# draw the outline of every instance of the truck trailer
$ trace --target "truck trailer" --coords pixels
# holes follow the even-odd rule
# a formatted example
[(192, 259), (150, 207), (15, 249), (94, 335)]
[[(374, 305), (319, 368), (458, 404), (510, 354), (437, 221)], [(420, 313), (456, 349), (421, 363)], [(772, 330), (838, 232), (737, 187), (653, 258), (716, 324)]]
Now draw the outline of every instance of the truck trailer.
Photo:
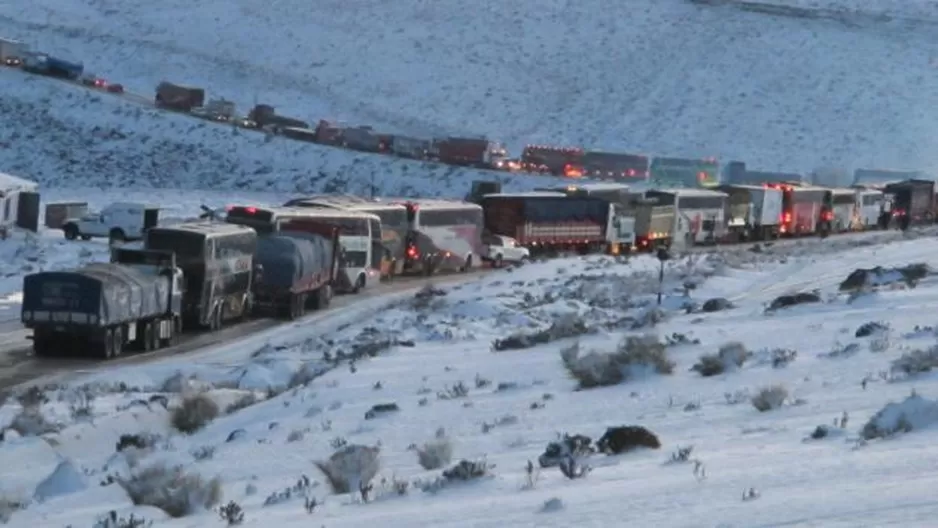
[(23, 59), (22, 70), (32, 73), (71, 80), (78, 80), (84, 72), (84, 68), (83, 64), (54, 57), (44, 53), (29, 53)]
[(559, 251), (574, 250), (585, 254), (609, 249), (610, 239), (617, 229), (614, 205), (603, 199), (592, 197), (568, 196), (562, 193), (548, 192), (531, 192), (511, 194), (489, 194), (482, 198), (485, 230), (489, 233), (514, 238), (519, 245), (529, 248), (532, 256), (555, 253)]
[(760, 185), (736, 184), (726, 184), (715, 188), (729, 196), (726, 223), (729, 236), (735, 241), (769, 240), (779, 237), (783, 216), (783, 193), (781, 189), (771, 188)]
[(33, 346), (37, 357), (68, 352), (107, 360), (119, 356), (127, 349), (148, 351), (173, 344), (182, 327), (181, 321), (184, 280), (182, 271), (177, 267), (173, 253), (120, 248), (113, 251), (111, 263), (94, 263), (74, 270), (42, 272), (27, 275), (24, 279), (21, 319), (23, 325), (33, 331)]
[(157, 86), (155, 100), (156, 107), (185, 112), (189, 112), (194, 108), (203, 107), (205, 103), (205, 89), (183, 86), (164, 81)]
[(294, 319), (302, 317), (308, 308), (320, 310), (327, 308), (331, 300), (338, 269), (339, 244), (338, 231), (333, 229), (330, 237), (311, 234), (267, 235), (258, 238), (253, 289), (255, 313), (268, 312)]

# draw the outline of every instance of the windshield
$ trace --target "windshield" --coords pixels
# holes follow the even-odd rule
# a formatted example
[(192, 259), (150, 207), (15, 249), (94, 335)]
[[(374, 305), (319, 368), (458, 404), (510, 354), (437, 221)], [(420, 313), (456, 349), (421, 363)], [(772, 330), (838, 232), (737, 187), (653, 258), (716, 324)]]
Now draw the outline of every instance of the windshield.
[(363, 268), (367, 266), (368, 259), (367, 258), (367, 252), (363, 251), (344, 251), (343, 267), (350, 268)]

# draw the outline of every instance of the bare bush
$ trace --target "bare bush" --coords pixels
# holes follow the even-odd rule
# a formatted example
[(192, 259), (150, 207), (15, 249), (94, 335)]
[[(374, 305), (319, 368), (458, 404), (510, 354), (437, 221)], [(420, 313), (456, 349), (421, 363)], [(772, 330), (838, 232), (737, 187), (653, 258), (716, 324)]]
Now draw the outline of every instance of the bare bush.
[(711, 354), (703, 355), (699, 358), (698, 363), (693, 366), (691, 370), (700, 373), (701, 376), (708, 377), (721, 374), (729, 370), (742, 367), (746, 360), (752, 355), (741, 342), (729, 342), (721, 346), (716, 354)]
[(39, 407), (25, 407), (17, 414), (9, 425), (9, 429), (16, 431), (21, 437), (34, 436), (39, 436), (50, 433), (57, 432), (60, 428), (55, 424), (51, 423), (41, 412)]
[(928, 372), (937, 367), (938, 367), (938, 345), (925, 350), (918, 349), (904, 354), (900, 357), (892, 361), (890, 369), (893, 374), (903, 374), (907, 376)]
[(254, 405), (260, 401), (255, 392), (251, 392), (242, 396), (232, 403), (227, 406), (225, 410), (225, 414), (231, 414)]
[(646, 373), (669, 374), (673, 372), (674, 364), (667, 356), (665, 345), (657, 341), (654, 336), (628, 336), (621, 341), (615, 351), (611, 353), (592, 351), (583, 356), (579, 356), (579, 346), (569, 347), (561, 351), (561, 358), (570, 376), (577, 380), (582, 389), (620, 384), (629, 379)]
[(360, 492), (362, 499), (366, 501), (372, 488), (372, 481), (380, 469), (379, 448), (360, 445), (348, 445), (337, 451), (326, 461), (315, 461), (316, 465), (325, 476), (333, 494), (346, 494), (354, 490)]
[(218, 404), (206, 393), (197, 393), (185, 397), (179, 406), (172, 410), (171, 421), (174, 428), (185, 434), (190, 434), (195, 432), (202, 428), (213, 420), (219, 415), (220, 411)]
[(153, 506), (162, 510), (174, 518), (183, 517), (214, 506), (221, 500), (221, 482), (217, 477), (207, 480), (197, 474), (187, 472), (181, 467), (170, 468), (164, 465), (158, 464), (141, 471), (126, 479), (119, 476), (115, 479), (127, 493), (135, 505)]
[(136, 517), (133, 513), (128, 517), (122, 517), (118, 515), (117, 511), (111, 510), (105, 515), (98, 518), (92, 528), (149, 528), (154, 522), (141, 517)]
[(446, 435), (444, 429), (439, 428), (436, 433), (435, 438), (421, 446), (416, 448), (417, 456), (419, 465), (425, 470), (433, 470), (442, 468), (451, 462), (453, 453), (453, 446), (451, 441)]
[(517, 333), (502, 339), (495, 340), (492, 345), (493, 349), (499, 351), (525, 349), (556, 341), (585, 335), (591, 331), (588, 325), (578, 314), (564, 314), (556, 318), (547, 329), (531, 333)]
[(783, 406), (789, 395), (788, 390), (782, 385), (772, 385), (774, 386), (765, 387), (759, 390), (751, 399), (752, 404), (759, 412), (765, 412), (777, 409)]

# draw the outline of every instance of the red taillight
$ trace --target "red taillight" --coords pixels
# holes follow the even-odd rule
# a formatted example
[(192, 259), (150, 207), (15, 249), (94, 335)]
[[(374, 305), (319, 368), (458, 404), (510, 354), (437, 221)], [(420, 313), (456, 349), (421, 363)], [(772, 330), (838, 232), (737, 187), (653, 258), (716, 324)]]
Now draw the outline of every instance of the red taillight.
[(823, 219), (826, 221), (830, 221), (834, 219), (834, 215), (832, 211), (825, 211), (823, 215)]
[(636, 175), (636, 171), (633, 169), (628, 169), (627, 174), (628, 177), (633, 177)]
[(414, 259), (418, 257), (418, 253), (416, 247), (414, 246), (409, 246), (407, 250), (407, 256), (412, 259)]
[(256, 214), (257, 210), (255, 207), (246, 207), (244, 210), (249, 214)]
[(791, 223), (792, 219), (792, 216), (790, 212), (785, 212), (783, 218), (784, 223)]
[(706, 181), (707, 177), (707, 173), (702, 171), (697, 174), (698, 181), (702, 182)]

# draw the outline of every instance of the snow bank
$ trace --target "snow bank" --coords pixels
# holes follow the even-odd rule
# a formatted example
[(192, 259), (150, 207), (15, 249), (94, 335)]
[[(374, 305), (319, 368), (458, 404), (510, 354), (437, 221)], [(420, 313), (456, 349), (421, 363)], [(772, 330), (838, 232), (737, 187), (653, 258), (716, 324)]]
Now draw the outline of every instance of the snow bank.
[(916, 394), (912, 394), (902, 401), (889, 403), (884, 408), (877, 412), (863, 428), (862, 436), (867, 439), (880, 438), (927, 428), (938, 422), (938, 401), (926, 399)]

